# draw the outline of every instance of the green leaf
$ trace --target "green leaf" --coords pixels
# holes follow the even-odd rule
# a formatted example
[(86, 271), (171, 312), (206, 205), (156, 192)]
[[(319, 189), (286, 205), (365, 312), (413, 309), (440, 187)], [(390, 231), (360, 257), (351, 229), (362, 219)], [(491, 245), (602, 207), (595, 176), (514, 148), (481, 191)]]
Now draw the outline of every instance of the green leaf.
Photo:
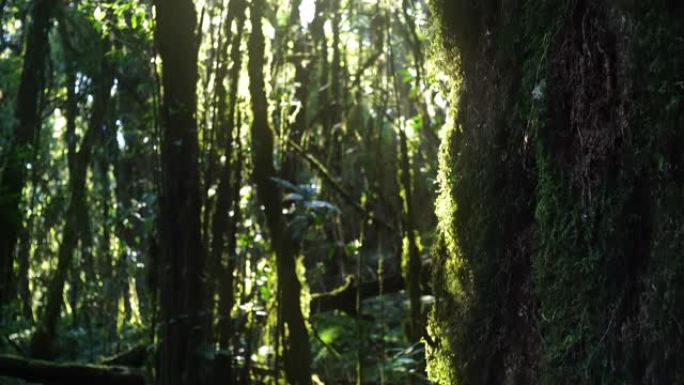
[(284, 201), (300, 201), (304, 200), (304, 198), (301, 194), (297, 193), (287, 193), (283, 198)]
[(307, 207), (311, 208), (313, 210), (324, 210), (331, 211), (336, 213), (340, 212), (339, 208), (335, 205), (329, 202), (320, 200), (312, 200), (308, 202), (306, 202)]
[(95, 20), (99, 22), (101, 22), (104, 20), (106, 16), (106, 12), (101, 9), (100, 6), (97, 6), (94, 11), (93, 14)]
[(288, 189), (297, 193), (301, 193), (300, 189), (295, 185), (288, 181), (280, 178), (274, 177), (269, 178), (276, 183), (287, 189)]
[(412, 128), (416, 131), (420, 130), (423, 126), (423, 119), (421, 114), (416, 114), (416, 115), (412, 117), (410, 123)]
[(411, 73), (409, 69), (404, 68), (399, 70), (399, 73), (402, 78), (402, 82), (404, 83), (408, 83), (414, 79), (414, 77), (412, 73)]

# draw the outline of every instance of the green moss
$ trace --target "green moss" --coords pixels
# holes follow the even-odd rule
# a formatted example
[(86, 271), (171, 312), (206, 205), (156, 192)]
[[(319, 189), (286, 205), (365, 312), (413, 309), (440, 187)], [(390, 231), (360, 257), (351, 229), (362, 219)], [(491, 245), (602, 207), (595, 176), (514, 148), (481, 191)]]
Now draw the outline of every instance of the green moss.
[[(546, 346), (541, 374), (542, 383), (595, 383), (608, 384), (641, 383), (646, 379), (659, 378), (668, 382), (682, 374), (648, 373), (650, 366), (662, 364), (642, 351), (644, 342), (668, 329), (665, 324), (644, 331), (644, 321), (670, 311), (663, 308), (646, 311), (642, 300), (650, 291), (645, 283), (653, 280), (653, 262), (658, 266), (658, 253), (653, 248), (653, 236), (663, 232), (652, 227), (659, 219), (651, 209), (661, 195), (655, 175), (664, 143), (659, 143), (666, 131), (681, 132), (681, 127), (668, 126), (667, 111), (646, 112), (654, 93), (649, 91), (646, 98), (635, 97), (626, 101), (636, 104), (626, 112), (628, 121), (623, 125), (610, 115), (603, 122), (614, 130), (630, 130), (618, 136), (622, 142), (598, 142), (599, 149), (583, 147), (590, 153), (611, 154), (605, 157), (593, 156), (590, 168), (594, 175), (589, 179), (578, 178), (576, 171), (586, 167), (581, 156), (562, 157), (557, 154), (558, 143), (568, 138), (563, 128), (553, 124), (555, 110), (544, 116), (537, 135), (537, 160), (539, 173), (537, 217), (539, 249), (534, 261), (535, 290), (541, 303), (540, 317)], [(643, 58), (656, 63), (673, 54), (673, 47), (664, 42), (659, 34), (676, 30), (673, 26), (666, 26), (656, 5), (624, 16), (635, 23), (635, 30), (623, 25), (624, 33), (634, 33), (633, 39), (641, 39), (643, 43), (628, 41), (615, 43), (615, 66), (623, 65), (632, 70), (623, 74), (624, 87), (650, 88), (649, 84), (669, 84), (675, 81), (675, 72), (647, 72), (637, 62)], [(562, 88), (556, 98), (567, 95), (568, 89), (581, 89), (582, 85), (562, 84), (564, 74), (550, 75), (548, 82)], [(680, 265), (671, 258), (667, 264), (668, 274), (682, 275)], [(682, 218), (683, 212), (675, 206), (668, 208), (668, 221)], [(682, 246), (676, 235), (667, 243), (674, 249), (682, 251)], [(610, 108), (618, 115), (622, 108), (617, 96)], [(657, 24), (650, 24), (649, 18), (659, 13)], [(673, 288), (671, 280), (656, 286)], [(658, 338), (661, 349), (671, 344)], [(590, 17), (609, 17), (598, 12)], [(557, 47), (556, 56), (565, 54)], [(575, 108), (584, 101), (573, 101)], [(647, 76), (643, 84), (639, 86), (642, 76)], [(643, 120), (651, 122), (649, 126), (643, 125)], [(585, 103), (598, 103), (589, 99)]]
[(434, 342), (426, 346), (427, 370), (430, 379), (441, 384), (458, 384), (452, 363), (453, 359), (449, 342), (454, 339), (453, 332), (458, 330), (458, 325), (451, 322), (451, 315), (458, 310), (454, 298), (462, 298), (464, 294), (459, 277), (463, 263), (459, 250), (454, 226), (457, 208), (454, 196), (454, 178), (452, 164), (456, 152), (455, 143), (456, 127), (451, 123), (444, 129), (441, 148), (440, 146), (438, 182), (440, 189), (436, 204), (436, 212), (438, 219), (439, 237), (434, 253), (433, 265), (437, 267), (434, 271), (433, 287), (436, 300), (427, 328)]
[(478, 383), (608, 384), (681, 382), (684, 338), (679, 320), (684, 318), (684, 224), (684, 156), (679, 155), (684, 142), (683, 94), (684, 28), (679, 21), (684, 7), (663, 0), (652, 3), (553, 2), (532, 0), (517, 4), (487, 2), (477, 6), (465, 1), (435, 2), (443, 43), (453, 63), (460, 63), (463, 80), (457, 122), (446, 131), (440, 155), (440, 195), (437, 205), (440, 241), (435, 251), (433, 289), (437, 300), (429, 328), (434, 341), (428, 352), (429, 377), (441, 384)]

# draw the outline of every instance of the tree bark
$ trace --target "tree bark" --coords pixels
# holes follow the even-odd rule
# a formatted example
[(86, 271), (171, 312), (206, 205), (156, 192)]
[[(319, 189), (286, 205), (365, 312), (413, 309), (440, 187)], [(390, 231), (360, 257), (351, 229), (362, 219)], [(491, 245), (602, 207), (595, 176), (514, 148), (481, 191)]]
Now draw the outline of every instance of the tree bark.
[(684, 379), (684, 335), (681, 321), (684, 315), (684, 232), (681, 224), (684, 217), (684, 158), (681, 150), (684, 139), (684, 91), (680, 86), (684, 65), (684, 8), (679, 1), (545, 1), (512, 2), (499, 0), (479, 2), (436, 0), (435, 5), (455, 88), (460, 85), (457, 118), (445, 132), (440, 159), (439, 227), (441, 240), (434, 257), (433, 286), (435, 301), (430, 328), (435, 341), (428, 351), (431, 376), (441, 383), (590, 384), (680, 384)]
[(13, 299), (14, 276), (13, 271), (15, 250), (22, 221), (22, 214), (20, 208), (22, 191), (24, 184), (26, 163), (30, 158), (33, 142), (39, 128), (40, 122), (38, 104), (44, 81), (45, 63), (49, 48), (48, 35), (54, 10), (57, 4), (57, 0), (35, 0), (32, 5), (31, 20), (26, 41), (26, 48), (16, 105), (15, 116), (17, 123), (14, 132), (14, 138), (2, 156), (6, 158), (6, 167), (0, 179), (0, 235), (0, 307)]
[(272, 246), (276, 254), (278, 282), (281, 300), (278, 306), (282, 312), (282, 318), (288, 330), (287, 339), (284, 345), (284, 355), (285, 371), (288, 382), (293, 385), (311, 385), (311, 355), (308, 334), (301, 308), (300, 296), (301, 286), (296, 273), (296, 263), (297, 245), (288, 232), (286, 224), (282, 214), (281, 195), (276, 184), (271, 178), (278, 176), (273, 164), (274, 138), (268, 123), (267, 101), (263, 76), (265, 44), (262, 29), (262, 11), (266, 6), (263, 0), (254, 0), (250, 11), (252, 30), (249, 40), (249, 63), (248, 67), (253, 117), (251, 129), (251, 144), (254, 169), (253, 174), (256, 184), (258, 199), (264, 206)]
[[(238, 220), (240, 179), (242, 162), (239, 155), (234, 152), (235, 144), (241, 140), (239, 133), (235, 135), (239, 77), (242, 64), (242, 54), (240, 50), (244, 28), (247, 4), (242, 0), (235, 0), (230, 3), (225, 27), (226, 43), (232, 41), (230, 53), (231, 69), (227, 72), (227, 58), (222, 54), (219, 72), (225, 76), (219, 76), (220, 82), (217, 92), (219, 107), (219, 124), (225, 143), (225, 163), (221, 168), (215, 208), (212, 219), (211, 263), (215, 273), (210, 276), (214, 290), (218, 291), (218, 323), (217, 332), (219, 348), (224, 351), (228, 350), (233, 332), (231, 314), (235, 300), (234, 295), (233, 274), (235, 266), (236, 251), (234, 239)], [(226, 354), (219, 354), (216, 362), (215, 381), (225, 381), (232, 382), (234, 378), (232, 367), (233, 357)], [(232, 19), (236, 20), (237, 34), (230, 39)], [(227, 94), (223, 83), (226, 73), (229, 87)], [(231, 210), (234, 216), (228, 215)]]
[(201, 205), (198, 160), (198, 143), (196, 113), (196, 85), (198, 76), (197, 57), (198, 40), (195, 34), (196, 25), (194, 4), (192, 0), (161, 0), (156, 2), (157, 19), (155, 31), (162, 63), (163, 102), (161, 110), (163, 139), (162, 148), (162, 173), (159, 220), (160, 240), (160, 302), (159, 349), (157, 368), (157, 383), (161, 385), (186, 385), (202, 383), (202, 344), (206, 322), (203, 318), (205, 253), (201, 237), (200, 209)]

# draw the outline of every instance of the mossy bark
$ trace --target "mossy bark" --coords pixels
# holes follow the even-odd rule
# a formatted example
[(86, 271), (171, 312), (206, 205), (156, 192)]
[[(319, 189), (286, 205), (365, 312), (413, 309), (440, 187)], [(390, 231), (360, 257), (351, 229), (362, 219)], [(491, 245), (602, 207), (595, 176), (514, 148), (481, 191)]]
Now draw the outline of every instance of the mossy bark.
[(679, 150), (684, 139), (684, 89), (679, 85), (684, 68), (684, 28), (681, 22), (684, 7), (675, 1), (638, 2), (634, 1), (479, 1), (435, 1), (447, 59), (460, 66), (453, 83), (459, 85), (457, 118), (444, 139), (441, 157), (441, 195), (438, 207), (442, 243), (437, 252), (433, 283), (437, 300), (430, 327), (434, 339), (429, 354), (431, 376), (442, 383), (576, 384), (679, 383), (684, 379), (683, 356), (684, 332), (679, 321), (684, 315), (684, 263), (680, 257), (684, 251), (684, 162)]
[[(237, 92), (242, 59), (240, 50), (244, 28), (247, 4), (243, 1), (235, 1), (230, 3), (224, 29), (227, 36), (223, 56), (227, 56), (227, 48), (230, 44), (230, 61), (233, 65), (228, 72), (227, 57), (222, 58), (217, 77), (222, 80), (217, 86), (218, 112), (221, 130), (225, 135), (225, 152), (226, 160), (220, 171), (217, 198), (212, 218), (211, 267), (208, 275), (213, 278), (211, 296), (216, 292), (219, 298), (217, 309), (219, 318), (216, 332), (220, 349), (228, 350), (234, 333), (231, 313), (235, 300), (233, 275), (236, 263), (236, 232), (240, 218), (239, 191), (241, 180), (242, 159), (239, 151), (235, 151), (235, 143), (240, 142), (239, 121), (236, 125)], [(233, 356), (226, 354), (220, 354), (216, 361), (214, 376), (215, 381), (223, 380), (230, 383), (234, 382), (234, 375), (232, 366)], [(237, 29), (235, 36), (230, 36), (233, 18)], [(222, 84), (225, 77), (228, 82), (229, 90)], [(233, 210), (234, 216), (228, 215)], [(214, 270), (219, 273), (210, 273)]]
[(280, 191), (273, 178), (277, 176), (274, 164), (274, 137), (268, 122), (268, 104), (265, 92), (265, 85), (263, 72), (265, 56), (265, 43), (262, 28), (262, 14), (265, 4), (263, 0), (255, 0), (251, 3), (250, 18), (252, 29), (248, 43), (249, 55), (248, 70), (253, 119), (251, 129), (251, 145), (253, 164), (253, 175), (259, 200), (263, 205), (272, 246), (276, 255), (277, 275), (280, 294), (279, 307), (284, 325), (283, 331), (285, 335), (284, 358), (284, 368), (288, 383), (294, 385), (311, 385), (311, 354), (308, 333), (301, 307), (300, 295), (302, 287), (296, 272), (296, 257), (299, 247), (289, 232), (282, 212)]

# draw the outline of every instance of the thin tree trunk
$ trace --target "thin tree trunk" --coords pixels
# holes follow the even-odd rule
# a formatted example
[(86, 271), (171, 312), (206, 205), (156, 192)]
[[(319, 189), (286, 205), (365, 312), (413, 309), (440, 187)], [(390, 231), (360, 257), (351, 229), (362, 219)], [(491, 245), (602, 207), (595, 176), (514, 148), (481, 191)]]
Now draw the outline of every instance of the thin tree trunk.
[(116, 311), (116, 302), (113, 298), (112, 292), (114, 280), (114, 269), (112, 244), (111, 240), (112, 232), (112, 226), (106, 224), (114, 223), (115, 218), (112, 212), (111, 201), (113, 195), (111, 182), (109, 176), (109, 172), (112, 161), (112, 154), (116, 154), (114, 149), (118, 150), (116, 141), (112, 140), (114, 135), (114, 125), (112, 125), (112, 119), (109, 119), (109, 124), (108, 131), (105, 135), (103, 142), (103, 150), (97, 158), (97, 180), (100, 185), (100, 196), (102, 221), (106, 225), (102, 226), (100, 234), (101, 238), (98, 249), (100, 258), (97, 264), (97, 268), (100, 278), (103, 283), (103, 288), (98, 293), (99, 308), (97, 312), (93, 314), (95, 322), (104, 326), (107, 331), (114, 330), (110, 328), (112, 316)]
[(410, 341), (414, 343), (419, 342), (423, 335), (423, 326), (421, 308), (421, 289), (420, 285), (421, 267), (421, 259), (416, 239), (417, 235), (417, 230), (415, 224), (413, 208), (413, 191), (411, 172), (410, 158), (407, 141), (407, 136), (403, 127), (399, 131), (400, 147), (400, 179), (403, 192), (404, 215), (403, 216), (403, 234), (404, 238), (403, 251), (403, 263), (410, 308), (410, 327), (408, 335)]
[[(420, 285), (421, 269), (421, 260), (417, 242), (417, 229), (415, 223), (413, 196), (413, 180), (411, 170), (411, 159), (408, 147), (408, 140), (404, 123), (398, 128), (399, 146), (399, 180), (401, 200), (403, 204), (402, 217), (403, 242), (402, 265), (406, 283), (407, 293), (409, 298), (410, 320), (410, 326), (407, 334), (409, 339), (413, 343), (419, 342), (423, 335), (423, 326), (421, 308), (421, 289)], [(402, 109), (399, 98), (403, 93), (399, 79), (393, 76), (392, 80), (394, 85), (397, 110), (401, 113)], [(389, 51), (389, 68), (391, 74), (396, 74), (395, 59), (391, 46)], [(391, 32), (388, 28), (388, 42)]]
[(284, 361), (287, 380), (292, 385), (311, 385), (311, 355), (307, 329), (301, 309), (300, 296), (301, 286), (296, 273), (296, 261), (297, 245), (287, 232), (281, 206), (281, 197), (278, 187), (272, 179), (277, 175), (273, 163), (274, 138), (267, 119), (267, 102), (263, 75), (264, 61), (264, 38), (262, 30), (262, 12), (265, 7), (264, 0), (254, 0), (250, 11), (252, 30), (249, 41), (249, 72), (253, 119), (251, 130), (251, 144), (254, 169), (253, 174), (256, 184), (258, 198), (265, 208), (265, 213), (273, 248), (276, 254), (278, 283), (282, 295), (280, 305), (283, 320), (288, 330), (287, 338), (284, 348)]
[(237, 146), (236, 151), (237, 155), (233, 171), (233, 178), (232, 205), (233, 217), (229, 226), (227, 248), (225, 251), (229, 257), (228, 263), (223, 270), (219, 284), (219, 312), (222, 316), (219, 320), (219, 346), (223, 349), (227, 348), (234, 333), (231, 320), (229, 317), (235, 300), (234, 285), (233, 273), (236, 265), (237, 233), (238, 226), (242, 217), (240, 205), (239, 193), (242, 183), (242, 171), (243, 161), (241, 153), (241, 146), (239, 142), (240, 132), (240, 127), (238, 126), (236, 141)]
[[(219, 115), (221, 131), (225, 134), (225, 162), (221, 169), (217, 194), (217, 200), (212, 220), (212, 237), (211, 258), (219, 274), (213, 276), (213, 284), (219, 295), (218, 310), (218, 326), (217, 330), (219, 347), (222, 351), (227, 351), (231, 341), (232, 329), (231, 311), (234, 303), (233, 282), (233, 273), (235, 265), (235, 255), (234, 234), (238, 219), (239, 201), (239, 193), (241, 161), (234, 153), (234, 144), (240, 141), (238, 126), (238, 135), (234, 135), (236, 123), (236, 112), (239, 76), (242, 63), (242, 55), (240, 49), (245, 21), (246, 2), (240, 0), (231, 2), (225, 27), (226, 35), (230, 34), (232, 21), (235, 17), (237, 24), (237, 32), (232, 42), (230, 56), (232, 67), (228, 77), (230, 86), (228, 96), (222, 82), (219, 86)], [(222, 353), (216, 361), (215, 381), (233, 382), (232, 357)], [(224, 56), (221, 65), (225, 74), (226, 60)], [(234, 214), (232, 218), (228, 217), (231, 209)], [(236, 176), (231, 186), (231, 175)], [(227, 111), (225, 103), (227, 96), (228, 100)], [(222, 256), (227, 255), (227, 260)]]
[(328, 133), (325, 137), (325, 142), (327, 149), (327, 163), (335, 175), (341, 175), (341, 156), (342, 120), (343, 98), (341, 86), (341, 78), (343, 77), (341, 60), (340, 35), (341, 14), (340, 5), (341, 1), (332, 1), (332, 30), (333, 34), (332, 45), (332, 58), (330, 75), (329, 102), (329, 113)]
[(21, 301), (23, 315), (29, 322), (33, 323), (34, 319), (32, 307), (32, 299), (29, 287), (30, 254), (30, 233), (29, 227), (25, 227), (22, 231), (18, 253), (18, 268), (17, 281), (18, 291)]
[(48, 36), (52, 14), (57, 4), (57, 0), (35, 0), (32, 5), (31, 18), (26, 44), (26, 49), (17, 99), (15, 115), (17, 122), (14, 132), (14, 137), (6, 151), (2, 156), (6, 158), (6, 167), (0, 178), (0, 234), (0, 306), (8, 303), (13, 297), (14, 276), (13, 272), (14, 255), (22, 219), (20, 207), (21, 195), (24, 184), (26, 163), (30, 158), (32, 145), (40, 124), (38, 101), (43, 88), (46, 57), (49, 49)]
[[(320, 68), (317, 79), (319, 91), (317, 97), (317, 106), (318, 110), (327, 109), (329, 92), (321, 91), (327, 88), (329, 81), (330, 66), (328, 60), (328, 44), (325, 31), (325, 26), (328, 9), (328, 0), (316, 0), (315, 9), (315, 14), (310, 27), (312, 40), (313, 40), (316, 53), (313, 64), (311, 62), (312, 68)], [(322, 159), (326, 159), (326, 155), (324, 151), (327, 143), (326, 139), (330, 132), (329, 119), (318, 114), (314, 120), (320, 120), (322, 127), (322, 135), (320, 153), (316, 154)]]
[(110, 91), (113, 81), (113, 73), (103, 57), (103, 64), (100, 73), (96, 79), (96, 88), (94, 98), (94, 102), (88, 129), (85, 134), (78, 152), (73, 159), (69, 183), (71, 194), (67, 210), (61, 243), (58, 252), (58, 265), (53, 277), (49, 284), (47, 294), (47, 301), (39, 324), (31, 340), (31, 355), (35, 358), (51, 358), (54, 354), (54, 346), (57, 322), (59, 320), (63, 299), (64, 286), (80, 234), (81, 229), (78, 222), (86, 208), (86, 184), (87, 171), (91, 161), (93, 148), (99, 140), (101, 133), (110, 97)]

